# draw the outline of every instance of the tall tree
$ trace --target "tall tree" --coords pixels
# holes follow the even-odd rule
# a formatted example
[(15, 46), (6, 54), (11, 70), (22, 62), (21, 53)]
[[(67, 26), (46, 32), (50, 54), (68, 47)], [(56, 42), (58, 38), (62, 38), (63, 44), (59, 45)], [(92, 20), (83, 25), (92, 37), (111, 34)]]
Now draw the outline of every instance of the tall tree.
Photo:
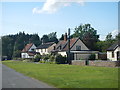
[(41, 39), (42, 43), (46, 43), (49, 42), (49, 38), (48, 35), (43, 35), (43, 37)]
[(41, 42), (38, 35), (36, 34), (25, 34), (24, 32), (20, 32), (14, 35), (8, 35), (0, 37), (2, 38), (2, 54), (3, 56), (7, 56), (9, 60), (10, 59), (11, 59), (15, 57), (20, 57), (21, 50), (23, 49), (25, 45), (29, 43), (33, 43), (37, 45), (39, 45)]
[(54, 32), (51, 32), (53, 33), (48, 34), (49, 42), (53, 42), (58, 43), (57, 35), (56, 34), (58, 33)]
[(76, 27), (73, 35), (71, 36), (76, 37), (78, 37), (85, 43), (88, 48), (92, 50), (96, 50), (96, 46), (95, 45), (97, 41), (99, 41), (98, 37), (99, 39), (99, 35), (97, 35), (97, 29), (96, 31), (93, 27), (92, 28), (90, 24), (81, 25), (83, 24), (79, 25), (81, 26)]

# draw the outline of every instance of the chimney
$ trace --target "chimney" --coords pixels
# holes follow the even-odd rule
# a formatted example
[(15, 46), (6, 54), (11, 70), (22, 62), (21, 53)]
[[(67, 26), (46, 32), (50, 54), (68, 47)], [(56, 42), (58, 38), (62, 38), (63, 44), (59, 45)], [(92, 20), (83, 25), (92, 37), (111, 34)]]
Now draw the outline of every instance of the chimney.
[(65, 33), (64, 37), (64, 41), (67, 41), (67, 33)]

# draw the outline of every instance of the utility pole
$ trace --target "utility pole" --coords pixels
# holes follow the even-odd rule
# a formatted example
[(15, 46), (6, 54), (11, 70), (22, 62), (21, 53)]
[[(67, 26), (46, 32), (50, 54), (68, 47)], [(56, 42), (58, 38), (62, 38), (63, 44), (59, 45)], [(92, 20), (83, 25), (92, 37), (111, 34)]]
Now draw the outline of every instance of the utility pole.
[(68, 64), (71, 64), (70, 51), (70, 27), (68, 30)]

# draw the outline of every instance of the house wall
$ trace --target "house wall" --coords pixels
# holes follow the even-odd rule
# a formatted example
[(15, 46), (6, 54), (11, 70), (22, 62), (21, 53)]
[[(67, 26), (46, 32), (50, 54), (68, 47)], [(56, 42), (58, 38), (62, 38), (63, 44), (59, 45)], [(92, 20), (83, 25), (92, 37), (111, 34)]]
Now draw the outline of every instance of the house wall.
[(76, 50), (76, 46), (79, 45), (81, 46), (81, 50), (89, 50), (81, 40), (79, 39), (71, 49), (72, 50)]
[(33, 58), (33, 56), (30, 56), (26, 53), (21, 53), (21, 57), (24, 58)]
[(54, 46), (57, 44), (54, 44), (48, 48), (48, 53), (51, 53), (52, 50), (54, 50)]
[(74, 53), (74, 60), (84, 60), (88, 59), (91, 54), (84, 54)]
[(48, 51), (48, 49), (36, 49), (36, 52), (38, 52), (42, 55), (45, 54), (49, 54)]
[[(107, 51), (107, 59), (109, 59), (111, 61), (117, 61), (117, 52), (120, 51), (120, 47), (118, 47), (113, 51)], [(114, 52), (114, 57), (112, 57), (112, 52)]]
[(34, 43), (28, 51), (32, 51), (32, 49), (36, 49), (36, 45), (35, 47)]
[(46, 54), (50, 54), (51, 52), (54, 48), (54, 46), (57, 44), (53, 44), (53, 45), (46, 49), (36, 49), (36, 52), (39, 52), (41, 55)]
[(58, 52), (58, 54), (61, 54), (63, 56), (67, 56), (67, 55), (66, 51), (62, 51), (64, 52)]

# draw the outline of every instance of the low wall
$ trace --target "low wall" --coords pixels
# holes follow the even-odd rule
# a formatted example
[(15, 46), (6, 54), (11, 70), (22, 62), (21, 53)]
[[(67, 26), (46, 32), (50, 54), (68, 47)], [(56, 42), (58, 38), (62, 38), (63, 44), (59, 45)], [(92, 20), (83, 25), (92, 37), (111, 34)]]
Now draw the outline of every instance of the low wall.
[(88, 66), (97, 66), (110, 67), (119, 67), (120, 65), (120, 61), (101, 61), (103, 60), (90, 61), (86, 62), (85, 60), (73, 60), (72, 63), (72, 65), (76, 65), (85, 66), (87, 62)]
[(85, 60), (73, 60), (72, 63), (72, 65), (76, 65), (85, 66)]

